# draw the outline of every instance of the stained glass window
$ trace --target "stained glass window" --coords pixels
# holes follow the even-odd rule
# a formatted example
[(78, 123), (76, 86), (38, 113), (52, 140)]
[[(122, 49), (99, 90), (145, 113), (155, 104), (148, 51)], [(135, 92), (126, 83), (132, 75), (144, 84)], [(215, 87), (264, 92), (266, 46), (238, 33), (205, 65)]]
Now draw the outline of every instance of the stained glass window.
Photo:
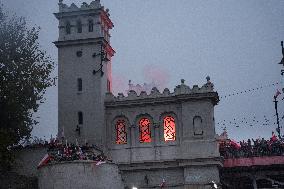
[(116, 144), (127, 144), (127, 138), (126, 123), (124, 120), (118, 120), (116, 123)]
[(140, 142), (142, 143), (146, 143), (151, 142), (151, 136), (150, 121), (148, 118), (142, 118), (139, 122), (139, 126)]
[(164, 119), (163, 123), (164, 127), (164, 140), (167, 141), (175, 141), (176, 139), (176, 130), (175, 121), (173, 117), (171, 116), (166, 116)]

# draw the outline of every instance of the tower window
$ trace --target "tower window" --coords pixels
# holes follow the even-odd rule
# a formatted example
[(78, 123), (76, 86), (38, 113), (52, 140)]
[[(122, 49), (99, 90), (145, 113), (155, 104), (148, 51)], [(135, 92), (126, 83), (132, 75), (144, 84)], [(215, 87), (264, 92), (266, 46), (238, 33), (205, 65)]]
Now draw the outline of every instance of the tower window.
[(83, 114), (80, 110), (78, 113), (78, 124), (83, 124)]
[(82, 51), (77, 51), (76, 53), (77, 57), (81, 57), (82, 55)]
[(174, 118), (171, 116), (166, 116), (163, 121), (164, 129), (164, 139), (166, 142), (169, 141), (175, 141), (176, 139), (176, 127)]
[(116, 123), (116, 144), (127, 144), (127, 137), (126, 126), (126, 122), (123, 120), (118, 120)]
[(77, 81), (77, 83), (78, 91), (82, 91), (82, 78), (78, 78)]
[(71, 32), (71, 25), (69, 21), (67, 21), (65, 29), (66, 33), (66, 34), (70, 34)]
[(93, 20), (89, 20), (88, 23), (88, 28), (89, 32), (93, 32), (93, 27), (94, 25)]
[(151, 135), (150, 124), (150, 120), (147, 118), (142, 118), (139, 122), (139, 129), (140, 139), (140, 143), (147, 143), (151, 142)]
[(82, 33), (82, 24), (80, 20), (78, 21), (77, 22), (77, 33)]

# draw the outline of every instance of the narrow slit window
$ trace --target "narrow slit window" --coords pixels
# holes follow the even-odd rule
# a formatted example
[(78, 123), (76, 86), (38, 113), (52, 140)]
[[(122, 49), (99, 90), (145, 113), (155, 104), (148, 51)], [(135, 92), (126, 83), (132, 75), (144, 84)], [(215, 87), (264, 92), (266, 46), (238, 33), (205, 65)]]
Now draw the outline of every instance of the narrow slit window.
[(77, 83), (78, 91), (82, 91), (82, 78), (78, 78), (77, 81)]
[(164, 129), (164, 139), (166, 142), (169, 141), (175, 141), (176, 139), (176, 130), (175, 119), (171, 116), (166, 116), (163, 121)]
[(124, 120), (118, 120), (116, 123), (116, 144), (127, 144), (127, 138), (126, 123)]
[(77, 21), (77, 31), (78, 33), (82, 33), (82, 25), (81, 21)]
[(71, 25), (69, 21), (67, 21), (65, 28), (65, 30), (66, 34), (70, 34), (71, 32)]
[(150, 124), (151, 124), (149, 119), (147, 118), (142, 118), (139, 122), (139, 129), (140, 139), (140, 143), (147, 143), (151, 142), (151, 131)]
[(107, 91), (110, 92), (111, 92), (111, 84), (109, 80), (107, 80)]
[(80, 110), (80, 112), (78, 112), (78, 124), (83, 124), (83, 114)]
[(94, 25), (93, 20), (89, 20), (88, 23), (88, 28), (89, 32), (93, 32), (93, 27)]

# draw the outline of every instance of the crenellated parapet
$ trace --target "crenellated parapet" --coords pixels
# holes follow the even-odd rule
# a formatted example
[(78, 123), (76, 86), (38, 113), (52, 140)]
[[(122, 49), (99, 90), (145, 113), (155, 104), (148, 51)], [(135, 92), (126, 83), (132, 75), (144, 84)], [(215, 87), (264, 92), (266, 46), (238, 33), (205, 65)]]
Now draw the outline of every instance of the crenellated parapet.
[(200, 87), (197, 85), (193, 85), (193, 87), (191, 88), (185, 84), (185, 80), (181, 78), (181, 84), (176, 86), (174, 89), (174, 92), (170, 92), (169, 88), (165, 88), (161, 93), (156, 87), (153, 87), (150, 93), (148, 94), (144, 91), (143, 91), (139, 94), (137, 94), (135, 90), (130, 90), (126, 96), (125, 97), (123, 93), (118, 93), (118, 96), (114, 96), (111, 92), (106, 94), (106, 98), (105, 100), (106, 104), (111, 103), (129, 101), (150, 100), (170, 98), (177, 97), (186, 96), (194, 98), (207, 97), (214, 97), (214, 103), (218, 104), (219, 98), (217, 92), (214, 92), (214, 87), (213, 83), (210, 82), (210, 77), (207, 77), (207, 83)]
[[(63, 0), (59, 0), (59, 4), (58, 2), (59, 8), (59, 12), (68, 12), (79, 11), (92, 9), (96, 9), (103, 8), (103, 7), (100, 2), (100, 0), (97, 0), (93, 1), (89, 4), (88, 4), (85, 2), (82, 3), (79, 7), (73, 3), (69, 6), (68, 5), (63, 3)], [(106, 11), (108, 12), (108, 8)]]

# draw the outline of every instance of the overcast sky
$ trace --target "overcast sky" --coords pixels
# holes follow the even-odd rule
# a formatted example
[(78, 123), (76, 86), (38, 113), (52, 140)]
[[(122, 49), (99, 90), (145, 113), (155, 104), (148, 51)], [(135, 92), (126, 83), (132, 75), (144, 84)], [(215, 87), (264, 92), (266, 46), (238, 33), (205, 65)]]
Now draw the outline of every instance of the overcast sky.
[[(186, 84), (191, 87), (195, 84), (202, 85), (206, 82), (206, 75), (210, 76), (216, 90), (222, 99), (215, 109), (216, 130), (219, 134), (226, 125), (230, 137), (238, 140), (262, 136), (266, 138), (271, 137), (271, 131), (276, 129), (276, 122), (273, 98), (276, 90), (284, 87), (284, 79), (280, 74), (281, 67), (278, 63), (282, 59), (280, 41), (284, 39), (284, 1), (280, 0), (269, 1), (265, 0), (202, 0), (100, 0), (105, 7), (110, 9), (111, 18), (115, 26), (111, 33), (111, 44), (116, 51), (113, 61), (114, 89), (116, 93), (118, 88), (126, 89), (129, 78), (135, 83), (150, 82), (149, 78), (153, 78), (147, 70), (152, 70), (162, 79), (161, 87), (168, 87), (172, 91), (174, 87), (180, 83), (180, 79), (185, 79)], [(1, 0), (5, 10), (18, 15), (26, 17), (29, 26), (41, 26), (40, 44), (57, 63), (57, 48), (51, 43), (57, 40), (58, 34), (58, 22), (52, 13), (58, 11), (58, 0)], [(47, 91), (45, 104), (41, 105), (40, 110), (36, 115), (41, 123), (34, 128), (33, 134), (40, 137), (54, 135), (57, 131), (57, 88), (53, 87)], [(279, 105), (280, 124), (284, 126), (284, 119), (282, 119), (284, 107), (283, 93), (279, 97)], [(73, 2), (80, 6), (83, 0), (63, 0), (68, 6)], [(88, 4), (91, 0), (85, 0)], [(53, 74), (57, 75), (57, 69)]]

